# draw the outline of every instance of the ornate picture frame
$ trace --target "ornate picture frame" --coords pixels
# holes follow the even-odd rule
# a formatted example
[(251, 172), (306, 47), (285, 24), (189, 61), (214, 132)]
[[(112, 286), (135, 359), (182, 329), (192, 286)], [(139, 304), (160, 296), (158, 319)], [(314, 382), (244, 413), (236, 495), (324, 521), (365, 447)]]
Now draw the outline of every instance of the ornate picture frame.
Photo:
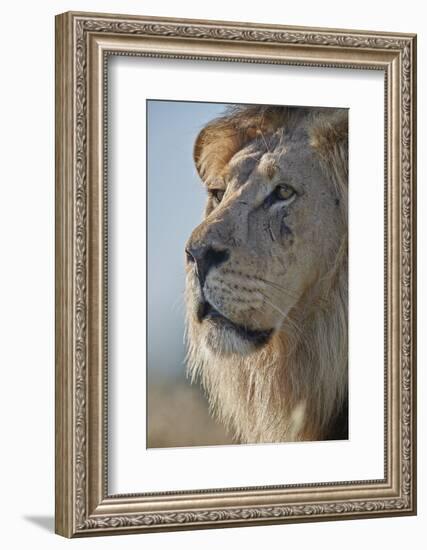
[[(416, 513), (416, 85), (416, 36), (411, 34), (304, 28), (229, 22), (187, 20), (70, 12), (56, 16), (56, 503), (56, 533), (70, 537), (342, 519), (411, 515)], [(111, 55), (193, 60), (259, 63), (374, 70), (384, 72), (385, 254), (385, 370), (384, 478), (354, 481), (187, 491), (116, 495), (108, 493), (107, 397), (106, 278), (107, 250), (106, 246), (107, 60)]]

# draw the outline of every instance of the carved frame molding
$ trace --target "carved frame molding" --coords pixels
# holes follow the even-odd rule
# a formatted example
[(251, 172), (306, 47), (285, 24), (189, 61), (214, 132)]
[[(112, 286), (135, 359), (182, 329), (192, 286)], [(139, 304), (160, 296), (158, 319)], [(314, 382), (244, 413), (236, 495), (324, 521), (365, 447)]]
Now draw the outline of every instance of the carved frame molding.
[[(240, 23), (185, 20), (67, 12), (56, 17), (56, 405), (56, 533), (69, 537), (105, 534), (276, 523), (414, 514), (416, 509), (415, 341), (416, 273), (415, 195), (416, 35), (274, 26)], [(107, 495), (106, 416), (105, 265), (106, 95), (106, 60), (109, 55), (133, 55), (235, 62), (295, 64), (304, 66), (362, 68), (385, 71), (386, 255), (386, 368), (385, 479), (288, 486), (124, 495)]]

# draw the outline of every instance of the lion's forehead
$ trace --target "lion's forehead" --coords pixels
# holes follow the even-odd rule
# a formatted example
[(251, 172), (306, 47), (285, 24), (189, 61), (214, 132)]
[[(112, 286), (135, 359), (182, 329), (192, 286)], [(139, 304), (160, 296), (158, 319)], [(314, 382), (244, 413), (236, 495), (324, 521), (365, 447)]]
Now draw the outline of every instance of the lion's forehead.
[(256, 168), (265, 152), (266, 151), (256, 151), (246, 148), (241, 150), (233, 156), (229, 163), (225, 172), (226, 176), (226, 179), (230, 180), (235, 179), (239, 184), (243, 184), (249, 178)]
[(274, 144), (274, 146), (266, 147), (270, 144), (266, 141), (266, 145), (263, 147), (252, 145), (243, 148), (234, 155), (230, 160), (224, 172), (224, 180), (239, 186), (247, 182), (252, 176), (258, 176), (264, 180), (272, 180), (274, 176), (282, 176), (287, 178), (291, 178), (298, 174), (302, 179), (307, 180), (311, 173), (320, 171), (316, 158), (312, 149), (308, 142), (302, 147), (301, 144), (290, 139), (286, 139)]

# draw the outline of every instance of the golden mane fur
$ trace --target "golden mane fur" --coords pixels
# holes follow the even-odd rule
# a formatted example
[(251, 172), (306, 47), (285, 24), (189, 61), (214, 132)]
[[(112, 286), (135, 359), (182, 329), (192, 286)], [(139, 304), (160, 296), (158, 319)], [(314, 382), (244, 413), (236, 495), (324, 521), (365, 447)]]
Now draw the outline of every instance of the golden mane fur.
[[(280, 328), (264, 347), (245, 354), (214, 355), (201, 341), (201, 324), (194, 321), (190, 312), (187, 320), (188, 372), (192, 380), (199, 379), (208, 396), (212, 413), (229, 428), (238, 442), (271, 442), (347, 438), (347, 421), (345, 417), (347, 404), (348, 320), (347, 213), (348, 151), (347, 111), (340, 109), (313, 109), (253, 106), (232, 108), (226, 115), (208, 124), (200, 133), (194, 148), (195, 165), (206, 185), (227, 173), (229, 163), (236, 153), (251, 144), (262, 148), (272, 135), (282, 132), (286, 134), (301, 123), (306, 126), (310, 144), (320, 161), (321, 168), (336, 192), (337, 215), (342, 219), (342, 233), (327, 269), (320, 272), (286, 316)], [(187, 299), (189, 304), (193, 298), (190, 291), (187, 287)]]

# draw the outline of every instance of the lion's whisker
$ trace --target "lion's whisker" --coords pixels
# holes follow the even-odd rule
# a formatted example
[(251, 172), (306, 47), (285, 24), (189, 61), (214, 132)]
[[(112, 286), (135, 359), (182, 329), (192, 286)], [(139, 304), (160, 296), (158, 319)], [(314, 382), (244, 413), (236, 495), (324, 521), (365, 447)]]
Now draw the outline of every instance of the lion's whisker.
[(306, 337), (302, 328), (298, 326), (296, 322), (287, 314), (286, 314), (279, 308), (271, 302), (268, 299), (265, 295), (261, 292), (264, 298), (264, 303), (271, 307), (282, 315), (281, 322), (282, 328), (284, 322), (297, 334), (300, 340), (307, 342)]
[(177, 295), (175, 299), (172, 303), (171, 306), (171, 310), (174, 311), (182, 311), (184, 308), (184, 297), (183, 293), (181, 293)]
[(263, 282), (271, 287), (276, 290), (278, 290), (291, 297), (295, 299), (299, 297), (294, 293), (282, 286), (278, 284), (261, 277), (254, 277), (254, 279), (256, 279), (262, 282)]
[[(287, 295), (295, 299), (296, 299), (300, 298), (294, 293), (293, 293), (281, 285), (278, 284), (261, 277), (253, 277), (255, 278), (277, 290), (282, 292)], [(321, 297), (322, 296), (317, 296), (315, 300), (314, 299), (312, 303), (317, 302), (320, 304), (325, 305), (329, 302), (326, 299)]]

